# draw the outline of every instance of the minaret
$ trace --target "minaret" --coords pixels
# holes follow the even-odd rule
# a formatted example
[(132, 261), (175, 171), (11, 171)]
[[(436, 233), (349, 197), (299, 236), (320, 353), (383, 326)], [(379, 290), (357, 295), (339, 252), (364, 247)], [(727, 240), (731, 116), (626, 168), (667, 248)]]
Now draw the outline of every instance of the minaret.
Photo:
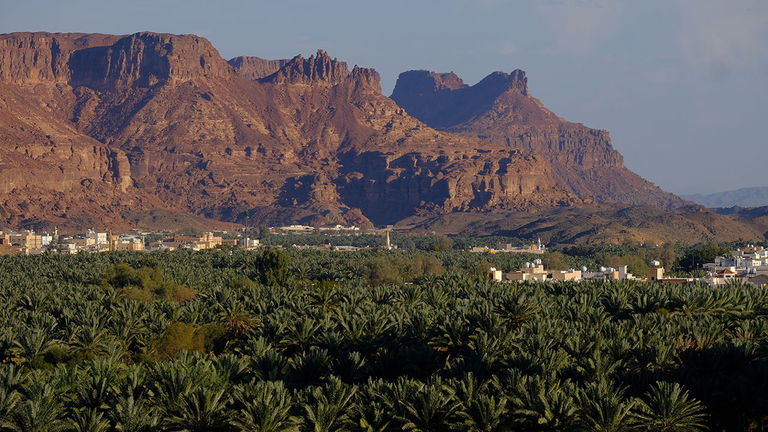
[(386, 247), (389, 251), (390, 250), (392, 249), (390, 239), (390, 233), (388, 229), (386, 232)]

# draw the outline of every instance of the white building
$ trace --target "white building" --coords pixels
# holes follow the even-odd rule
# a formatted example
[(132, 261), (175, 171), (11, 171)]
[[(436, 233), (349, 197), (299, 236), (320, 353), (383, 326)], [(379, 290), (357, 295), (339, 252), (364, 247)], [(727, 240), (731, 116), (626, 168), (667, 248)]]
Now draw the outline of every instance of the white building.
[[(717, 277), (722, 274), (729, 274), (733, 273), (737, 276), (747, 276), (763, 274), (768, 274), (768, 250), (762, 247), (749, 245), (745, 248), (736, 250), (731, 252), (731, 256), (717, 256), (712, 263), (707, 263), (703, 265), (710, 277)], [(722, 273), (726, 270), (730, 271), (727, 273)]]

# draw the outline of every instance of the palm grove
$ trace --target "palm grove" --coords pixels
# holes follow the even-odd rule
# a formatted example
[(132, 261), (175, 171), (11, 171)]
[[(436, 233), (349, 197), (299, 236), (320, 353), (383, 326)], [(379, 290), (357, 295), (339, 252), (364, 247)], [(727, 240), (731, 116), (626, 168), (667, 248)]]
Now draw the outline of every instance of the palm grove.
[(373, 250), (353, 253), (269, 250), (261, 252), (218, 250), (199, 252), (179, 251), (160, 254), (118, 253), (66, 256), (5, 257), (0, 259), (0, 431), (450, 431), (633, 431), (764, 430), (767, 416), (768, 294), (751, 286), (733, 285), (716, 291), (704, 286), (667, 286), (629, 282), (538, 284), (498, 284), (476, 274), (490, 260), (526, 259), (482, 256), (448, 249), (430, 252)]

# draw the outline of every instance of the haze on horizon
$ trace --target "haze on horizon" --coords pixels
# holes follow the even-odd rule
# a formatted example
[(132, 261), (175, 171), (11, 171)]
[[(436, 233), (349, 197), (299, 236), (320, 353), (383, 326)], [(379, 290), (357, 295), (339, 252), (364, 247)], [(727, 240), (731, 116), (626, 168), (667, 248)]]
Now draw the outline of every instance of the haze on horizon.
[(293, 0), (282, 2), (232, 0), (223, 5), (197, 0), (140, 0), (122, 4), (89, 0), (19, 2), (1, 0), (0, 31), (93, 32), (127, 34), (145, 30), (172, 33), (192, 33), (208, 38), (225, 58), (248, 55), (270, 58), (288, 58), (300, 53), (308, 55), (320, 48), (348, 63), (375, 68), (381, 74), (383, 91), (389, 96), (399, 73), (413, 68), (455, 73), (472, 85), (494, 70), (511, 71), (519, 67), (528, 73), (530, 93), (564, 119), (611, 131), (614, 146), (624, 155), (627, 167), (674, 193), (709, 193), (751, 186), (768, 186), (765, 170), (768, 150), (763, 124), (768, 114), (768, 4), (760, 0), (649, 0), (645, 1), (553, 0), (522, 1), (476, 0), (362, 2)]

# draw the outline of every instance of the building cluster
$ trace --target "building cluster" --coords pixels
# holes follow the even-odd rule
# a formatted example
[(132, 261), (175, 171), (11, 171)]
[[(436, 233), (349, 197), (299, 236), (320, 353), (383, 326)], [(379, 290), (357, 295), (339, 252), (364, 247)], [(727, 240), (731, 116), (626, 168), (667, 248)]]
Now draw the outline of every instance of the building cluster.
[(719, 256), (713, 262), (703, 265), (707, 272), (706, 277), (694, 278), (685, 278), (665, 277), (664, 269), (658, 261), (652, 261), (647, 273), (642, 278), (629, 273), (627, 265), (616, 268), (608, 267), (601, 267), (595, 272), (590, 272), (587, 268), (562, 270), (552, 269), (545, 269), (541, 259), (526, 263), (520, 270), (507, 272), (491, 267), (488, 271), (488, 277), (496, 281), (527, 281), (544, 282), (596, 280), (632, 280), (646, 282), (657, 282), (669, 284), (681, 284), (697, 282), (703, 282), (715, 287), (736, 281), (749, 283), (758, 287), (768, 287), (768, 251), (763, 247), (749, 245), (748, 247), (731, 252), (731, 256)]
[(329, 243), (318, 245), (300, 245), (294, 244), (290, 247), (301, 250), (318, 250), (327, 251), (350, 252), (355, 252), (357, 251), (371, 249), (371, 247), (360, 247), (348, 245), (333, 245)]
[(730, 256), (719, 256), (715, 258), (714, 262), (704, 264), (704, 268), (707, 272), (707, 276), (703, 279), (712, 286), (717, 286), (738, 280), (751, 283), (757, 286), (768, 285), (768, 250), (760, 246), (748, 245), (747, 247), (737, 249), (731, 252)]
[[(220, 235), (209, 232), (199, 235), (191, 235), (145, 232), (138, 231), (119, 234), (89, 230), (85, 234), (69, 235), (60, 235), (57, 230), (52, 233), (37, 233), (27, 230), (20, 232), (0, 232), (0, 255), (21, 254), (27, 255), (38, 254), (48, 251), (52, 253), (67, 254), (74, 254), (80, 252), (93, 253), (115, 251), (153, 251), (183, 249), (201, 250), (215, 248), (221, 245), (225, 245), (250, 249), (254, 249), (260, 246), (259, 240), (240, 236), (230, 239), (225, 239)], [(150, 242), (148, 238), (159, 238)]]
[(596, 272), (590, 272), (587, 268), (562, 270), (552, 269), (545, 269), (541, 259), (537, 259), (532, 262), (528, 262), (520, 269), (516, 271), (504, 272), (493, 267), (489, 268), (488, 275), (491, 279), (500, 282), (504, 281), (561, 282), (567, 281), (614, 280), (658, 281), (664, 283), (679, 283), (692, 282), (694, 279), (680, 278), (664, 278), (664, 268), (655, 260), (645, 277), (638, 277), (629, 272), (626, 265), (617, 268), (609, 267), (600, 267)]
[(19, 254), (25, 254), (34, 253), (34, 251), (42, 250), (50, 245), (52, 241), (52, 236), (47, 234), (37, 234), (33, 231), (13, 232), (6, 232), (0, 231), (0, 255)]
[(112, 233), (89, 230), (84, 234), (74, 235), (60, 235), (57, 230), (51, 233), (39, 233), (29, 230), (21, 232), (0, 232), (0, 255), (17, 254), (38, 254), (47, 251), (63, 254), (73, 254), (79, 252), (101, 252), (123, 250), (129, 250), (140, 251), (146, 248), (141, 234), (127, 234), (113, 235)]
[(360, 227), (354, 226), (344, 226), (339, 224), (326, 226), (317, 227), (295, 224), (276, 227), (270, 227), (270, 232), (275, 233), (307, 234), (320, 232), (323, 233), (356, 233), (361, 231)]
[(538, 242), (527, 246), (518, 247), (514, 247), (509, 243), (496, 248), (492, 248), (485, 246), (472, 247), (469, 251), (475, 253), (516, 253), (539, 254), (544, 254), (546, 251), (546, 246), (542, 244), (541, 239), (538, 239)]

